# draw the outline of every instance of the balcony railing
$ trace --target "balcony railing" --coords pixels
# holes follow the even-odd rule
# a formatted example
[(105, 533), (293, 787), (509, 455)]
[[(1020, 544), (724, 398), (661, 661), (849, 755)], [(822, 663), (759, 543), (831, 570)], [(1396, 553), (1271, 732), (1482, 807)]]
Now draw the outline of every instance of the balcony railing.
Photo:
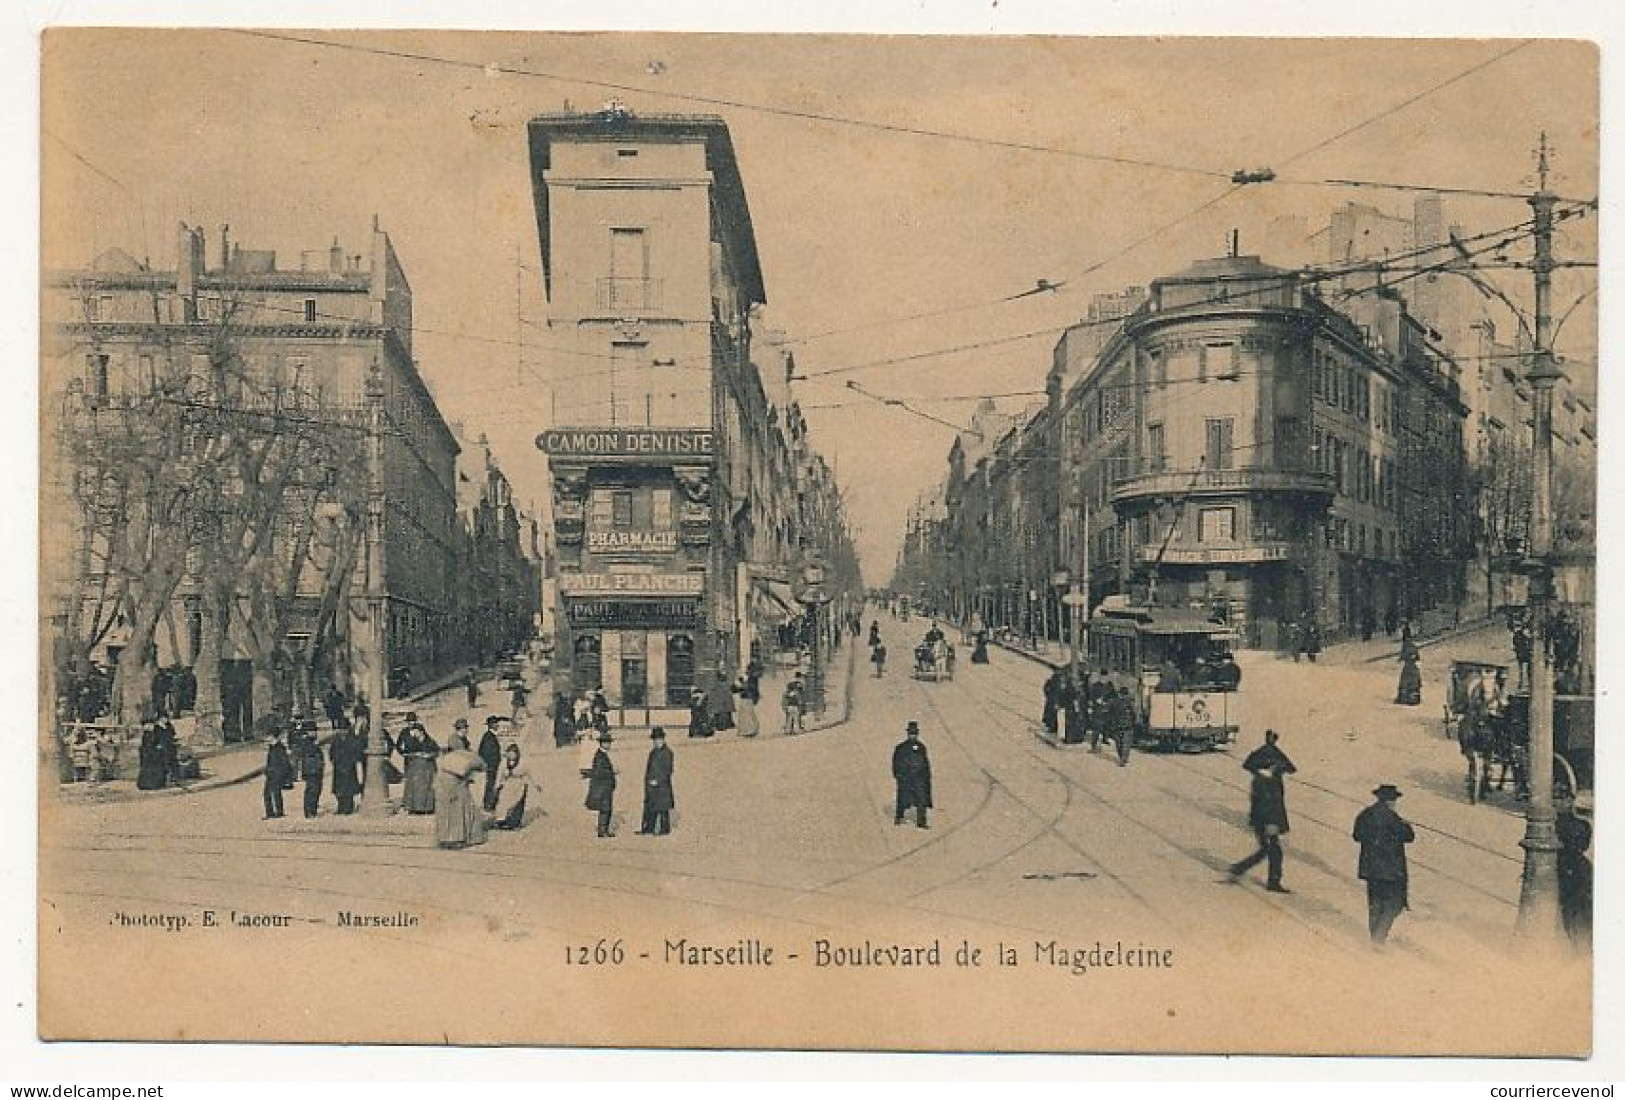
[(639, 313), (662, 308), (663, 280), (640, 278), (609, 277), (599, 279), (597, 289), (598, 309), (620, 313)]
[(1240, 492), (1281, 492), (1331, 495), (1334, 489), (1332, 476), (1318, 472), (1261, 468), (1242, 468), (1226, 470), (1197, 471), (1163, 470), (1134, 475), (1116, 482), (1112, 491), (1112, 502), (1117, 503), (1149, 497), (1179, 497), (1187, 495), (1219, 495)]

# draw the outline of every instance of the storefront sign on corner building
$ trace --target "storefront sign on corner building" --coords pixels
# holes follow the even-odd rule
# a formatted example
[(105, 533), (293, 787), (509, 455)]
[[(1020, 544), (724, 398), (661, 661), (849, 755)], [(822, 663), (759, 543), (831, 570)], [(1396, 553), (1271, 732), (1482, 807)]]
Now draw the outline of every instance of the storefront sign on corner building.
[(596, 599), (578, 599), (567, 604), (567, 613), (572, 625), (580, 627), (624, 628), (628, 629), (674, 627), (696, 628), (704, 623), (704, 609), (701, 601), (692, 599)]
[(675, 530), (610, 530), (606, 531), (588, 531), (586, 538), (588, 552), (602, 554), (665, 554), (675, 552), (678, 546), (678, 536)]
[(560, 593), (570, 596), (690, 596), (702, 594), (704, 589), (704, 574), (695, 572), (687, 573), (565, 573), (558, 578)]
[(594, 458), (644, 458), (690, 460), (711, 458), (713, 452), (713, 433), (712, 429), (676, 428), (602, 428), (558, 428), (545, 430), (536, 437), (536, 447), (551, 456)]

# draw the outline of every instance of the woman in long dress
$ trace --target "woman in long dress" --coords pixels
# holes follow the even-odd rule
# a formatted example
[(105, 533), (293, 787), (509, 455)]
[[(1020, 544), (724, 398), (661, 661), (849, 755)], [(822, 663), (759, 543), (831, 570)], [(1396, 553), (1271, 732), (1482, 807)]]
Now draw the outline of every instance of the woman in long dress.
[(518, 745), (509, 744), (504, 751), (504, 766), (498, 789), (496, 806), (492, 816), (492, 828), (504, 830), (518, 829), (525, 824), (532, 779), (528, 767), (521, 765), (522, 755)]
[(162, 789), (166, 784), (166, 771), (161, 749), (159, 733), (155, 723), (148, 722), (142, 732), (139, 748), (139, 768), (137, 786), (140, 790)]
[(735, 715), (735, 726), (740, 737), (756, 737), (760, 731), (760, 722), (754, 704), (743, 680), (733, 688), (736, 695), (734, 717)]
[(466, 749), (454, 748), (439, 757), (436, 777), (435, 806), (437, 844), (444, 848), (460, 848), (484, 842), (484, 827), (471, 792), (472, 781), (483, 769), (484, 765), (477, 755)]
[(404, 760), (404, 775), (403, 808), (410, 814), (427, 814), (435, 812), (435, 759), (439, 752), (439, 746), (421, 725), (408, 725), (398, 736), (397, 743)]

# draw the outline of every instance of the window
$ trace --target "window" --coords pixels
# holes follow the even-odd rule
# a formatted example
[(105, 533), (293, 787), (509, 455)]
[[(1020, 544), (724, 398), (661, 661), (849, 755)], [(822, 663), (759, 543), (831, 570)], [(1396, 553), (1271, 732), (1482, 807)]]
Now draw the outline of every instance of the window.
[(1201, 509), (1199, 520), (1198, 541), (1205, 543), (1226, 542), (1233, 541), (1235, 524), (1235, 509), (1231, 507)]
[(1167, 386), (1168, 380), (1167, 355), (1160, 349), (1152, 353), (1151, 362), (1151, 368), (1154, 382), (1160, 387)]
[(1325, 383), (1323, 369), (1323, 354), (1321, 349), (1317, 347), (1312, 349), (1312, 359), (1311, 374), (1313, 394), (1314, 399), (1318, 401), (1323, 400), (1325, 393)]
[(602, 664), (601, 639), (596, 635), (583, 635), (576, 638), (574, 644), (574, 659), (572, 669), (574, 689), (579, 693), (588, 692), (602, 687)]
[(695, 681), (695, 660), (693, 639), (687, 635), (671, 635), (667, 637), (666, 654), (666, 701), (668, 706), (687, 706), (691, 699)]
[(106, 398), (109, 394), (109, 369), (110, 357), (106, 354), (91, 354), (86, 357), (88, 378), (87, 383), (91, 397)]
[(623, 490), (614, 490), (611, 495), (612, 501), (612, 523), (615, 528), (627, 528), (633, 525), (633, 492), (629, 489)]
[(617, 151), (617, 156), (623, 158), (632, 158), (639, 156), (639, 150), (635, 148), (619, 148)]
[(1278, 464), (1292, 468), (1301, 467), (1301, 420), (1293, 416), (1277, 416), (1273, 442)]
[(652, 527), (656, 530), (669, 530), (673, 525), (673, 490), (668, 488), (660, 488), (652, 491), (651, 501), (652, 507)]
[(317, 301), (313, 298), (306, 298), (303, 303), (304, 317), (305, 324), (312, 324), (316, 322), (317, 318)]
[(1312, 429), (1313, 466), (1317, 472), (1324, 473), (1327, 469), (1327, 449), (1326, 440), (1321, 429), (1317, 427)]
[(613, 526), (613, 491), (606, 488), (594, 488), (591, 493), (591, 510), (589, 522), (594, 530), (607, 530)]
[(618, 280), (623, 279), (643, 280), (648, 277), (645, 232), (642, 228), (613, 228), (611, 232), (611, 277)]
[(1327, 376), (1328, 380), (1327, 395), (1327, 403), (1333, 407), (1339, 407), (1341, 402), (1340, 378), (1341, 368), (1335, 361), (1328, 358), (1327, 365)]
[(1210, 418), (1206, 420), (1206, 449), (1204, 459), (1205, 468), (1211, 470), (1223, 470), (1232, 468), (1233, 454), (1234, 417)]
[(1147, 465), (1149, 470), (1156, 472), (1164, 469), (1166, 461), (1165, 436), (1164, 427), (1160, 422), (1147, 425)]

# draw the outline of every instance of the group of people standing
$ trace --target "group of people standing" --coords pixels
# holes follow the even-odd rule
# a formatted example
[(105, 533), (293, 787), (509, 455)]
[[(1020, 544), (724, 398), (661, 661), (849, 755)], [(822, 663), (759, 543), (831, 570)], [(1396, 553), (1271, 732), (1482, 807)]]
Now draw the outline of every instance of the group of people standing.
[(1116, 687), (1104, 680), (1079, 682), (1067, 669), (1058, 668), (1044, 681), (1041, 720), (1048, 735), (1059, 735), (1064, 743), (1080, 744), (1087, 740), (1093, 753), (1099, 753), (1103, 740), (1115, 744), (1119, 765), (1126, 766), (1130, 760), (1135, 734), (1136, 719), (1134, 698), (1126, 687)]
[[(671, 831), (671, 814), (675, 807), (673, 781), (675, 757), (666, 742), (666, 730), (656, 725), (649, 734), (652, 744), (645, 766), (643, 790), (642, 824), (638, 835), (668, 835)], [(614, 838), (614, 802), (619, 773), (611, 754), (614, 736), (607, 730), (597, 734), (595, 750), (589, 763), (580, 771), (587, 784), (585, 808), (597, 815), (597, 837)]]
[[(442, 847), (458, 848), (483, 842), (486, 827), (519, 828), (524, 822), (532, 784), (518, 745), (503, 746), (497, 732), (504, 718), (489, 715), (477, 753), (470, 744), (467, 718), (457, 719), (450, 742), (443, 747), (428, 731), (415, 712), (408, 712), (398, 734), (384, 730), (383, 783), (402, 785), (400, 808), (408, 814), (436, 816), (436, 840)], [(329, 768), (338, 815), (354, 815), (363, 792), (371, 717), (364, 701), (359, 701), (349, 716), (330, 696), (323, 702), (333, 728), (324, 751), (315, 722), (297, 716), (286, 725), (275, 723), (269, 731), (263, 793), (264, 817), (270, 819), (285, 817), (283, 794), (303, 782), (303, 813), (306, 818), (318, 817)], [(473, 794), (474, 780), (483, 777), (481, 796)]]

